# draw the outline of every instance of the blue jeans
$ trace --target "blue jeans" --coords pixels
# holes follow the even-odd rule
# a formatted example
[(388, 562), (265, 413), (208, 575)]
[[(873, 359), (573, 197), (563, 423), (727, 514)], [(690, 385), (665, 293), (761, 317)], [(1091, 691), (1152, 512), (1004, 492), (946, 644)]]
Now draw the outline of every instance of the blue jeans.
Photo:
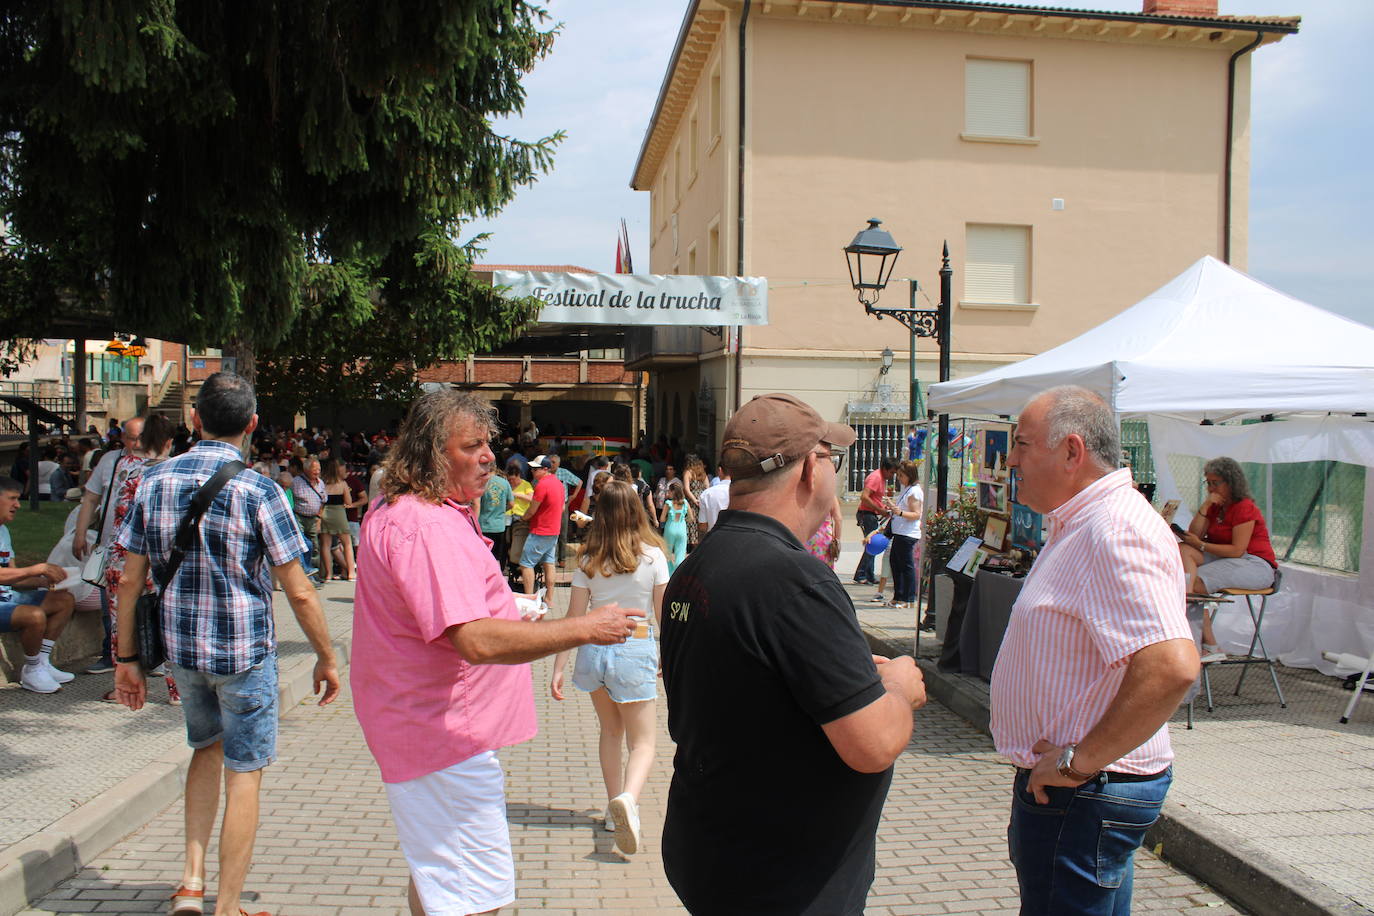
[(890, 556), (893, 584), (893, 600), (913, 604), (916, 600), (917, 578), (914, 553), (917, 542), (915, 538), (903, 535), (893, 535), (891, 543)]
[[(874, 570), (874, 557), (866, 551), (861, 551), (860, 559), (853, 577), (854, 581), (865, 582), (871, 584), (877, 581)], [(879, 517), (876, 513), (865, 511), (859, 511), (856, 516), (862, 535), (867, 535), (879, 527)]]
[(1111, 774), (1101, 774), (1077, 788), (1046, 787), (1050, 802), (1041, 806), (1027, 790), (1028, 771), (1019, 768), (1015, 779), (1008, 839), (1010, 859), (1016, 869), (1021, 897), (1021, 916), (1130, 916), (1133, 875), (1133, 854), (1143, 841), (1147, 829), (1156, 821), (1173, 776), (1171, 768), (1153, 778), (1135, 782), (1111, 782)]

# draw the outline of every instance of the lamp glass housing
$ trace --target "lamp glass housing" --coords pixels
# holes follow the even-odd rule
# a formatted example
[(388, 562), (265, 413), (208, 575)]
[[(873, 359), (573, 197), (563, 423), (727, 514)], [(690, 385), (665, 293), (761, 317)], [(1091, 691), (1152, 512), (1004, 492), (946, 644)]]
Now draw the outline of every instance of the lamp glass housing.
[(875, 218), (868, 221), (868, 226), (857, 234), (852, 242), (844, 248), (852, 286), (859, 295), (860, 301), (868, 307), (877, 301), (880, 294), (889, 281), (898, 256), (902, 249), (894, 241), (891, 234), (881, 228), (881, 220)]

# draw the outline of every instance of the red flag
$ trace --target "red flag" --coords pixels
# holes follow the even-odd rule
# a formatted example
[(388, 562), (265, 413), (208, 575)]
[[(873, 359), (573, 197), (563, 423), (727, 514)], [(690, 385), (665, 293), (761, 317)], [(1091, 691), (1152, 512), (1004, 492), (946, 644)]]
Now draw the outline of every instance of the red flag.
[(623, 256), (623, 239), (618, 234), (615, 261), (615, 273), (625, 273)]

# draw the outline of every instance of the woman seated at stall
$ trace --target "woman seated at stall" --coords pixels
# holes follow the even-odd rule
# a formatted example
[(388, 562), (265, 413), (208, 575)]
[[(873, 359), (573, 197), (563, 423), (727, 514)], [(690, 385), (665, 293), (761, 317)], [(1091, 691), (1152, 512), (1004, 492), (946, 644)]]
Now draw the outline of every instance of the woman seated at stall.
[[(1218, 457), (1207, 462), (1203, 469), (1207, 496), (1188, 527), (1180, 546), (1189, 592), (1195, 594), (1213, 594), (1224, 588), (1265, 589), (1273, 584), (1277, 562), (1264, 518), (1252, 498), (1248, 482), (1239, 464), (1229, 457)], [(1202, 662), (1207, 663), (1225, 660), (1226, 656), (1219, 650), (1212, 626), (1210, 609), (1204, 608), (1202, 627)]]

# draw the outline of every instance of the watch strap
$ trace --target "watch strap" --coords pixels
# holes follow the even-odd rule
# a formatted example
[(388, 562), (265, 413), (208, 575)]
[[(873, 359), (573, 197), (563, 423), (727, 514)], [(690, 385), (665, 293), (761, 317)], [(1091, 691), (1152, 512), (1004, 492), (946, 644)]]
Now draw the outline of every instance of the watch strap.
[(1080, 772), (1073, 767), (1073, 759), (1076, 749), (1076, 745), (1067, 745), (1061, 754), (1056, 769), (1062, 776), (1084, 782), (1094, 778), (1096, 773), (1089, 774)]

